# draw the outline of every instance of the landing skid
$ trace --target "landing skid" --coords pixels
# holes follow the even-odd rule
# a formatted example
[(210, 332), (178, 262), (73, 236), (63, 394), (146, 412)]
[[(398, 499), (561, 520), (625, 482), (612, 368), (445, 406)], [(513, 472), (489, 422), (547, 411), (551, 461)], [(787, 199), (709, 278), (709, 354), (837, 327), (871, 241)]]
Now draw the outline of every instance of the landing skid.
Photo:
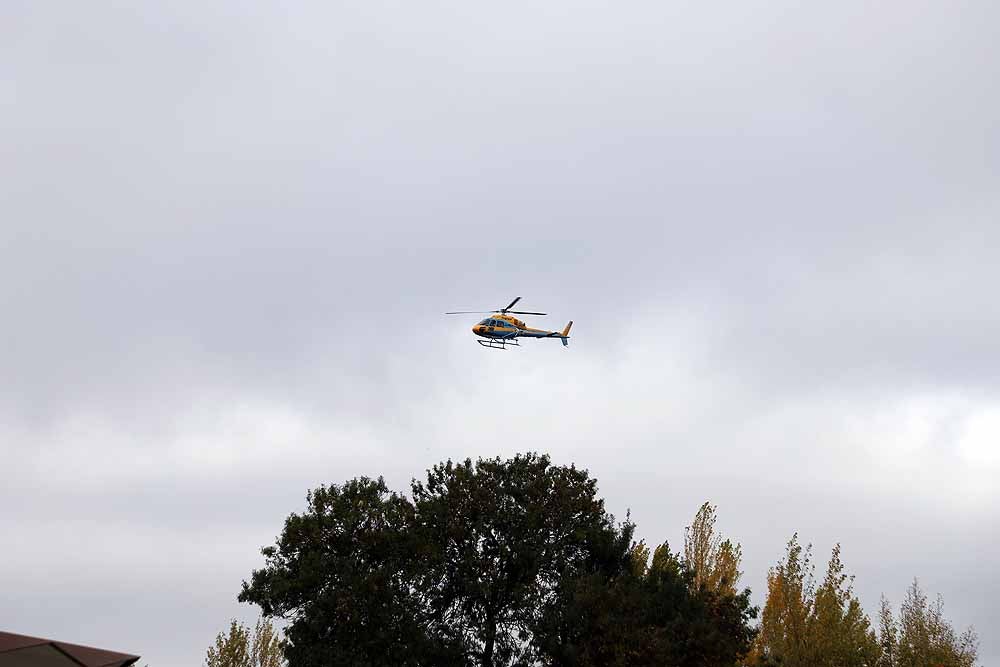
[(504, 339), (489, 339), (485, 341), (483, 340), (477, 339), (477, 341), (481, 346), (492, 349), (506, 349), (506, 346), (520, 346), (516, 339), (510, 338)]

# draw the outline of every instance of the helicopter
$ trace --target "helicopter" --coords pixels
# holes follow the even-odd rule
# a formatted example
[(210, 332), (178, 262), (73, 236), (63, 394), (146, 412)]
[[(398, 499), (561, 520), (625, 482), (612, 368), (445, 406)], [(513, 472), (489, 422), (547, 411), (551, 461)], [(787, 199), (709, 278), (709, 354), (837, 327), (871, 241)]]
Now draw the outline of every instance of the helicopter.
[(520, 346), (517, 338), (559, 338), (564, 346), (568, 346), (569, 333), (574, 321), (570, 321), (562, 331), (548, 331), (529, 327), (522, 321), (512, 316), (518, 314), (543, 316), (547, 313), (511, 310), (522, 297), (518, 296), (508, 306), (492, 311), (454, 311), (445, 313), (446, 315), (463, 314), (490, 314), (491, 317), (484, 319), (471, 328), (473, 333), (486, 340), (476, 340), (481, 346), (492, 349), (504, 349), (508, 346)]

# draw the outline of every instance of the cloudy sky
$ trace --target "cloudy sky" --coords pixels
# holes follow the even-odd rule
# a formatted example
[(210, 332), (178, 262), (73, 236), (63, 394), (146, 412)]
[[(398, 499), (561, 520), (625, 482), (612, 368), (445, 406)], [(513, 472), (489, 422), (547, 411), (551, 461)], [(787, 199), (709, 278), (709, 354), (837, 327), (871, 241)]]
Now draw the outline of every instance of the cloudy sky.
[[(984, 665), (1000, 662), (1000, 536), (1000, 312), (996, 300), (1000, 246), (1000, 4), (987, 0), (667, 2), (386, 2), (262, 4), (229, 2), (81, 3), (10, 0), (0, 7), (0, 354), (0, 629), (141, 653), (152, 667), (195, 666), (228, 619), (256, 617), (234, 598), (287, 514), (302, 508), (308, 487), (381, 473), (397, 489), (439, 460), (539, 450), (592, 471), (612, 512), (632, 515), (646, 541), (681, 544), (683, 528), (705, 499), (718, 503), (721, 529), (744, 544), (746, 581), (762, 604), (766, 572), (794, 531), (814, 546), (820, 569), (838, 540), (864, 605), (873, 612), (883, 592), (896, 604), (915, 575), (957, 625), (980, 629)], [(469, 332), (476, 316), (443, 317), (443, 310), (496, 308), (516, 296), (551, 329), (575, 319), (571, 346), (537, 340), (507, 353), (482, 350)]]

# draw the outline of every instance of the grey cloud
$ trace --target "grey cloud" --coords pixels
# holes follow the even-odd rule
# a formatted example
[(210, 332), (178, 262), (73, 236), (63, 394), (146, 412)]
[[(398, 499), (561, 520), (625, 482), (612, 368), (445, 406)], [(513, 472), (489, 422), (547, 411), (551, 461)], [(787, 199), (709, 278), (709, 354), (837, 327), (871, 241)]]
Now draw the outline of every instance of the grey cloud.
[[(819, 558), (839, 539), (869, 609), (882, 591), (897, 601), (912, 574), (943, 593), (956, 621), (981, 626), (986, 664), (996, 660), (995, 614), (982, 603), (997, 586), (983, 566), (1000, 553), (987, 527), (997, 525), (996, 460), (986, 445), (997, 403), (996, 307), (1000, 150), (996, 3), (887, 2), (883, 4), (719, 3), (556, 3), (485, 8), (448, 3), (254, 8), (229, 3), (131, 7), (8, 2), (0, 17), (0, 313), (0, 452), (26, 472), (0, 491), (13, 566), (0, 579), (0, 627), (143, 652), (158, 667), (192, 662), (231, 614), (250, 615), (233, 602), (240, 580), (310, 485), (381, 472), (398, 487), (440, 458), (540, 449), (593, 470), (617, 515), (631, 507), (645, 537), (679, 544), (681, 527), (706, 497), (718, 501), (727, 530), (746, 545), (748, 581), (762, 600), (764, 575), (793, 529), (816, 544)], [(440, 316), (449, 309), (492, 307), (520, 294), (554, 326), (576, 320), (570, 350), (535, 347), (492, 357), (474, 346), (466, 319)], [(226, 538), (215, 554), (183, 549), (174, 570), (141, 548), (123, 550), (108, 562), (136, 572), (127, 589), (108, 592), (98, 544), (78, 559), (57, 556), (61, 538), (88, 526), (109, 541), (133, 531), (156, 553), (203, 540), (222, 524)], [(105, 613), (80, 626), (73, 607), (101, 599), (137, 614)], [(65, 583), (64, 593), (31, 598), (50, 577)], [(166, 622), (178, 629), (175, 649), (156, 632)]]

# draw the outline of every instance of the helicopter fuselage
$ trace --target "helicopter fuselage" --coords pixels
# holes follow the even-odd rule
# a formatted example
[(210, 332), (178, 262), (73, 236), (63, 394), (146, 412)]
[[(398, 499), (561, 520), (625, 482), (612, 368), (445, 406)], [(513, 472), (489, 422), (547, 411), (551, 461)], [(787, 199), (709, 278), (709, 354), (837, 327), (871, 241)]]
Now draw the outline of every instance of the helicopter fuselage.
[(494, 340), (507, 340), (517, 338), (557, 338), (563, 341), (564, 346), (568, 344), (569, 332), (573, 322), (569, 323), (564, 331), (550, 331), (529, 327), (522, 321), (508, 315), (497, 313), (492, 316), (483, 320), (472, 327), (473, 333), (483, 338)]

